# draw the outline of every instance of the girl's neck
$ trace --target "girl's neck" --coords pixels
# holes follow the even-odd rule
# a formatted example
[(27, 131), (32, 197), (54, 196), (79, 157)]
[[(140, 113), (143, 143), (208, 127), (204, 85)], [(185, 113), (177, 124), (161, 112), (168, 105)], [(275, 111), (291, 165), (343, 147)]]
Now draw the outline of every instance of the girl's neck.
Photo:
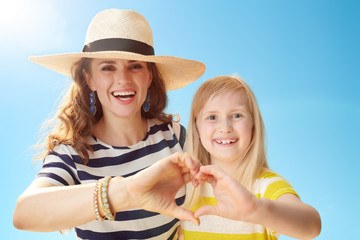
[(114, 146), (130, 146), (135, 144), (142, 140), (145, 136), (147, 132), (148, 128), (147, 120), (140, 117), (142, 116), (135, 116), (131, 118), (112, 118), (103, 116), (95, 126), (93, 132), (96, 138), (100, 139), (104, 143)]

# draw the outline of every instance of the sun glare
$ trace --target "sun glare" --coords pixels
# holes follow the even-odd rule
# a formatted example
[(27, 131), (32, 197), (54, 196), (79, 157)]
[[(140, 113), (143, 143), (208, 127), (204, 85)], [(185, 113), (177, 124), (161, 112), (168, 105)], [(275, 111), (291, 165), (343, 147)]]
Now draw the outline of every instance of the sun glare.
[[(54, 5), (56, 2), (40, 0), (29, 1), (27, 0), (13, 0), (9, 1), (2, 1), (0, 7), (0, 28), (2, 32), (3, 41), (13, 44), (19, 44), (24, 47), (29, 48), (33, 50), (39, 48), (46, 51), (46, 47), (51, 48), (58, 47), (59, 43), (61, 43), (64, 38), (64, 31), (66, 22)], [(57, 40), (56, 41), (48, 39), (50, 37)]]

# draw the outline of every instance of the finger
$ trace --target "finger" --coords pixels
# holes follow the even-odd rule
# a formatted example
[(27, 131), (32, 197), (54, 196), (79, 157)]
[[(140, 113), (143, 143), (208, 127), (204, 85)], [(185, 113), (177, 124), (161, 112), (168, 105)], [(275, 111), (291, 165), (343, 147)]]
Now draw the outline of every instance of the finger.
[(187, 183), (191, 181), (192, 181), (191, 175), (188, 173), (184, 173), (182, 176), (185, 183)]
[(212, 176), (201, 171), (199, 171), (195, 176), (196, 179), (201, 182), (205, 182), (206, 181), (210, 178), (212, 178)]
[(194, 187), (195, 187), (199, 186), (200, 182), (196, 179), (193, 177), (191, 177), (191, 180)]
[(182, 221), (191, 221), (193, 224), (198, 225), (199, 225), (200, 221), (198, 218), (194, 217), (194, 213), (191, 211), (181, 207), (177, 206), (173, 209), (172, 215), (177, 218), (181, 220)]
[(193, 177), (190, 173), (185, 173), (181, 176), (183, 176), (183, 179), (185, 183), (187, 183), (191, 181), (194, 187), (197, 187), (199, 185), (199, 181)]
[(196, 179), (193, 175), (190, 175), (191, 181), (194, 187), (197, 187), (200, 183), (200, 181)]
[(216, 206), (210, 205), (205, 205), (203, 206), (198, 209), (197, 210), (194, 214), (194, 217), (197, 218), (198, 218), (204, 215), (219, 215), (217, 214), (217, 210)]
[(178, 166), (183, 167), (185, 166), (184, 161), (184, 157), (182, 152), (178, 152), (174, 154), (173, 154), (169, 157), (171, 162), (178, 165)]
[(199, 161), (193, 157), (189, 154), (187, 153), (183, 153), (183, 156), (185, 165), (190, 171), (193, 175), (196, 175), (199, 170), (200, 166), (201, 166), (200, 161)]
[(225, 176), (226, 175), (223, 171), (223, 170), (220, 169), (213, 165), (207, 165), (205, 166), (201, 166), (200, 168), (200, 172), (213, 176), (215, 179), (219, 179)]

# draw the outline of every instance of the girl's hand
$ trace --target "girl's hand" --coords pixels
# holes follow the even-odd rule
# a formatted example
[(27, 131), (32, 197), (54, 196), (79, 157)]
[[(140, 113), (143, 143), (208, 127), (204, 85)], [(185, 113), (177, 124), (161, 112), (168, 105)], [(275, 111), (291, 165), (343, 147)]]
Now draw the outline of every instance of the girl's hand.
[(321, 221), (320, 216), (314, 208), (300, 201), (298, 197), (292, 194), (286, 194), (282, 195), (276, 200), (271, 200), (264, 198), (257, 198), (237, 181), (215, 166), (210, 165), (206, 166), (202, 166), (196, 177), (200, 182), (206, 181), (211, 184), (218, 204), (215, 206), (206, 205), (199, 208), (194, 215), (197, 218), (203, 215), (217, 215), (223, 217), (263, 225), (279, 233), (298, 239), (312, 239), (319, 235), (321, 228)]
[(195, 212), (194, 216), (197, 218), (203, 215), (217, 215), (226, 218), (237, 220), (242, 220), (244, 221), (251, 218), (252, 213), (256, 210), (256, 197), (244, 187), (235, 179), (225, 173), (224, 171), (213, 165), (208, 165), (206, 166), (201, 166), (200, 171), (196, 177), (200, 182), (206, 181), (210, 183), (213, 189), (215, 197), (217, 201), (217, 205), (206, 205), (201, 207)]
[(130, 177), (126, 178), (128, 193), (135, 206), (146, 210), (156, 212), (175, 217), (181, 220), (186, 220), (191, 221), (198, 226), (199, 219), (195, 218), (193, 212), (178, 206), (175, 201), (176, 193), (187, 183), (191, 181), (195, 187), (198, 185), (198, 181), (193, 177), (198, 173), (200, 165), (199, 161), (195, 160), (186, 153), (181, 153), (179, 152), (159, 161), (148, 168)]

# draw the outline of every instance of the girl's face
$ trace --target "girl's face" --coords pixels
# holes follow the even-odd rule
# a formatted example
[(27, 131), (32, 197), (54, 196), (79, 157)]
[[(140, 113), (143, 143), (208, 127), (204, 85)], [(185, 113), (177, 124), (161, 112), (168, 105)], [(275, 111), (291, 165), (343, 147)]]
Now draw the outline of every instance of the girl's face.
[(216, 96), (212, 96), (207, 102), (197, 117), (196, 125), (203, 147), (209, 152), (210, 156), (211, 164), (227, 164), (237, 162), (250, 144), (252, 137), (253, 121), (245, 91), (243, 90), (239, 90), (235, 91), (230, 91)]
[(141, 116), (141, 107), (145, 100), (147, 92), (147, 90), (151, 83), (152, 77), (145, 62), (131, 60), (113, 59), (94, 59), (91, 63), (91, 74), (84, 73), (84, 75), (90, 88), (94, 91), (96, 91), (103, 110), (104, 116), (113, 115), (120, 117), (124, 117)]

